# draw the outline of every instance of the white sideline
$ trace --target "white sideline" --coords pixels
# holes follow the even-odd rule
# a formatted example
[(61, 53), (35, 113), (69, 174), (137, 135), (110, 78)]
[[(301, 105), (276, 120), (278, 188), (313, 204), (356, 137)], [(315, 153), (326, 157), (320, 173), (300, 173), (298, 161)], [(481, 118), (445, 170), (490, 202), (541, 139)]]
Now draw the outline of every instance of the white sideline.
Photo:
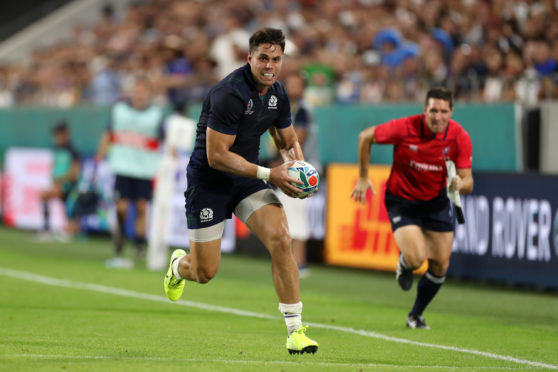
[[(307, 359), (295, 361), (283, 360), (260, 360), (238, 359), (212, 359), (192, 358), (152, 357), (137, 357), (113, 355), (70, 355), (48, 354), (33, 354), (26, 353), (22, 354), (0, 354), (0, 359), (24, 359), (79, 360), (111, 360), (134, 361), (157, 361), (176, 362), (211, 363), (255, 365), (260, 365), (311, 366), (327, 366), (363, 368), (367, 367), (377, 368), (398, 367), (392, 364), (382, 363), (353, 363), (312, 361), (312, 359)], [(430, 369), (471, 370), (472, 367), (476, 370), (509, 370), (513, 371), (518, 370), (539, 370), (538, 368), (532, 367), (479, 366), (461, 366), (427, 365), (404, 365), (405, 368), (420, 369)]]
[[(476, 350), (421, 342), (395, 337), (387, 336), (379, 333), (347, 327), (335, 326), (325, 324), (304, 322), (313, 327), (338, 331), (348, 333), (399, 343), (438, 349), (481, 356), (493, 359), (537, 367), (558, 370), (558, 365), (549, 364), (536, 361), (532, 361), (509, 356)], [(159, 302), (170, 303), (166, 297), (101, 285), (64, 280), (6, 268), (0, 266), (0, 275), (54, 286), (77, 289), (82, 289), (134, 298)], [(240, 316), (273, 320), (282, 320), (282, 318), (274, 316), (231, 308), (211, 305), (189, 301), (179, 300), (174, 304), (206, 310), (232, 314)]]

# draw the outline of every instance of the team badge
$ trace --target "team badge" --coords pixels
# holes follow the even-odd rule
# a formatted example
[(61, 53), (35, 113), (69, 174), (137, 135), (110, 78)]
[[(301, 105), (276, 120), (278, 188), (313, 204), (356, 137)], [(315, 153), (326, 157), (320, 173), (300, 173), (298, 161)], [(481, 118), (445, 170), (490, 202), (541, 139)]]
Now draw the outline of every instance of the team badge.
[(268, 102), (268, 109), (275, 109), (277, 108), (277, 104), (278, 100), (276, 96), (272, 94)]
[(444, 155), (448, 155), (450, 151), (450, 146), (445, 147), (442, 151), (443, 156)]
[(245, 115), (252, 115), (254, 112), (253, 108), (254, 106), (253, 100), (251, 98), (248, 102), (246, 109), (244, 112)]
[(201, 222), (208, 222), (212, 220), (213, 218), (213, 210), (210, 208), (203, 208), (200, 213), (200, 218)]

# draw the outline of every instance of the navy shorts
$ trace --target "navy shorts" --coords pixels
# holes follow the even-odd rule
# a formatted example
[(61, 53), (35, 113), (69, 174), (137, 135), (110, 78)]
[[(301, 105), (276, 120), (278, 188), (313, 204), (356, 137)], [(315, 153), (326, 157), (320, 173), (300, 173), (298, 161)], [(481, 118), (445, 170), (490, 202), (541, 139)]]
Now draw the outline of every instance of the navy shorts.
[(187, 176), (188, 187), (184, 194), (185, 198), (186, 216), (188, 229), (197, 229), (209, 227), (231, 218), (235, 208), (242, 200), (256, 192), (270, 188), (269, 184), (259, 179), (254, 179), (211, 171), (209, 176), (201, 171), (188, 167)]
[(455, 215), (451, 203), (447, 197), (445, 188), (439, 195), (432, 199), (427, 201), (415, 200), (409, 200), (395, 196), (388, 190), (386, 190), (385, 197), (385, 203), (388, 213), (393, 231), (400, 227), (408, 225), (418, 225), (421, 229), (442, 232), (447, 232), (454, 231), (455, 221)]
[(115, 199), (127, 199), (132, 201), (136, 201), (140, 199), (151, 200), (153, 192), (153, 187), (152, 180), (141, 179), (137, 178), (118, 175), (116, 175), (115, 183), (114, 187), (115, 191)]

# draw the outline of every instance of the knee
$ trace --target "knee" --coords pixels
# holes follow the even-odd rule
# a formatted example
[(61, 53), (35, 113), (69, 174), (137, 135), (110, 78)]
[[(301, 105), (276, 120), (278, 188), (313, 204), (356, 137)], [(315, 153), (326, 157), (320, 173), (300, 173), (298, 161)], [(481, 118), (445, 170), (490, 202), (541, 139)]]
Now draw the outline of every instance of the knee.
[(439, 260), (429, 260), (429, 266), (428, 270), (434, 275), (440, 277), (442, 277), (446, 275), (449, 268), (449, 259), (441, 261)]
[(136, 203), (136, 207), (138, 215), (145, 215), (147, 210), (147, 203), (142, 201)]
[(417, 269), (418, 268), (422, 265), (426, 258), (425, 254), (419, 250), (414, 251), (416, 252), (409, 252), (405, 254), (404, 255), (405, 262), (409, 268)]
[(268, 243), (270, 252), (272, 255), (283, 254), (291, 254), (291, 247), (292, 243), (290, 235), (287, 229), (276, 229), (269, 233)]
[(121, 203), (117, 203), (116, 208), (117, 213), (122, 216), (125, 216), (127, 212), (127, 204)]

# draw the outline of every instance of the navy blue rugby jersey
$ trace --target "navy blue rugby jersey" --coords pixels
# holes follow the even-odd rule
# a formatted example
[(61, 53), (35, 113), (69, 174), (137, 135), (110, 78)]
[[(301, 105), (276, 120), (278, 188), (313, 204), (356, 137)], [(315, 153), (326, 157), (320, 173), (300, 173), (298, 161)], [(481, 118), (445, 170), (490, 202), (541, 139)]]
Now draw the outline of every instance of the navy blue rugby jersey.
[(291, 111), (288, 96), (282, 84), (276, 81), (268, 90), (265, 95), (259, 95), (249, 64), (247, 64), (231, 73), (212, 88), (203, 103), (201, 115), (197, 126), (195, 146), (187, 170), (198, 174), (200, 170), (208, 173), (221, 172), (209, 167), (206, 151), (206, 130), (208, 126), (212, 129), (225, 134), (236, 135), (235, 140), (229, 151), (231, 151), (240, 155), (250, 162), (259, 164), (259, 153), (260, 137), (272, 125), (278, 128), (285, 128), (291, 125)]

